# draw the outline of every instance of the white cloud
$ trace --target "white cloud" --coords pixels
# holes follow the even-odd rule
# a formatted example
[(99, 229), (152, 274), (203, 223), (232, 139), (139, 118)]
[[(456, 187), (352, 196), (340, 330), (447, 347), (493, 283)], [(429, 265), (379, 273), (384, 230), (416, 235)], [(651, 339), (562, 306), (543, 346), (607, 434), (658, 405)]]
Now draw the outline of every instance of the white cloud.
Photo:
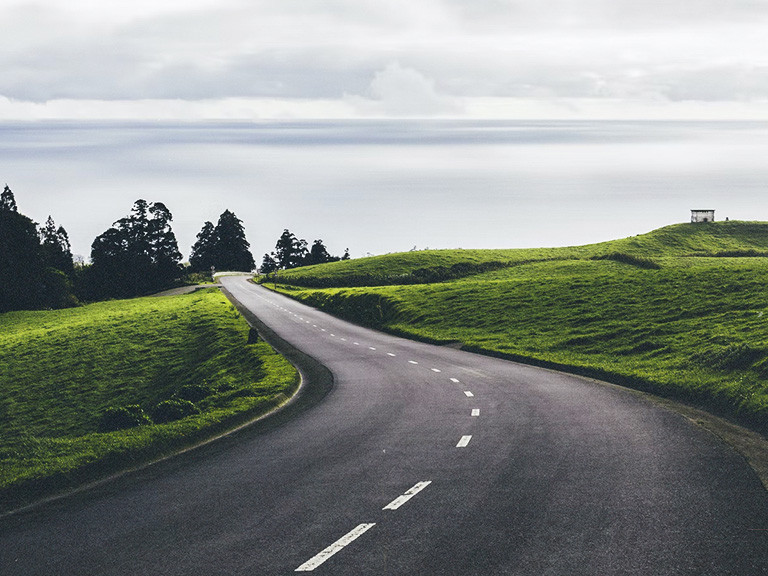
[[(600, 100), (626, 103), (627, 115), (640, 101), (655, 109), (666, 104), (671, 115), (678, 113), (684, 102), (716, 102), (760, 110), (768, 95), (768, 60), (763, 47), (768, 15), (768, 3), (754, 0), (671, 0), (652, 4), (628, 0), (472, 0), (390, 0), (281, 0), (136, 0), (4, 1), (0, 3), (4, 50), (0, 54), (0, 91), (6, 116), (42, 108), (20, 104), (28, 101), (42, 106), (45, 114), (85, 113), (135, 115), (141, 109), (152, 117), (170, 114), (164, 102), (214, 117), (228, 117), (236, 110), (249, 114), (243, 101), (262, 103), (261, 110), (278, 110), (281, 114), (404, 115), (473, 115), (479, 101), (540, 102), (539, 110), (566, 102)], [(610, 105), (620, 116), (621, 106)]]
[(369, 98), (355, 97), (347, 98), (366, 116), (440, 116), (458, 115), (463, 111), (458, 99), (439, 94), (435, 88), (434, 82), (416, 70), (402, 67), (399, 63), (390, 63), (385, 69), (377, 72), (370, 84)]

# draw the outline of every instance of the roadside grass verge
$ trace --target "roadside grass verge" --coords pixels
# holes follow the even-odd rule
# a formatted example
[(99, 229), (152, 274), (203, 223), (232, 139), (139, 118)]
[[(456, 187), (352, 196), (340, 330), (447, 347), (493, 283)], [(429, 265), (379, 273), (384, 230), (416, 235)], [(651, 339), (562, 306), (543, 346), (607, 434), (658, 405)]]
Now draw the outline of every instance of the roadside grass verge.
[[(282, 284), (279, 289), (288, 295), (347, 319), (401, 335), (437, 343), (459, 342), (466, 349), (576, 372), (696, 404), (766, 432), (768, 427), (768, 258), (757, 256), (768, 244), (768, 224), (730, 222), (711, 225), (682, 225), (665, 228), (639, 237), (566, 250), (570, 256), (530, 262), (530, 251), (522, 251), (527, 262), (454, 280), (426, 284), (314, 289)], [(369, 259), (356, 260), (361, 267)]]
[[(7, 510), (38, 496), (62, 490), (167, 455), (250, 420), (280, 404), (297, 388), (299, 380), (296, 370), (265, 343), (247, 344), (249, 326), (217, 288), (180, 296), (102, 302), (68, 310), (5, 313), (0, 316), (0, 506)], [(140, 413), (145, 423), (134, 427), (108, 415), (127, 412)]]

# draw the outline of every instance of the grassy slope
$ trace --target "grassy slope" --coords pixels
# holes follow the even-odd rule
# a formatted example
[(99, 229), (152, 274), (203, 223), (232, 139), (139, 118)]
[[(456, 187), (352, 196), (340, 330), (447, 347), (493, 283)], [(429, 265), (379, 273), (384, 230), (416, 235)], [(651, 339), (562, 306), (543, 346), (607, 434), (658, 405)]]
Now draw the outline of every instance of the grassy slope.
[[(207, 290), (188, 295), (163, 298), (144, 298), (100, 303), (74, 309), (36, 312), (11, 312), (0, 316), (0, 495), (54, 489), (178, 449), (272, 408), (298, 384), (296, 371), (266, 344), (246, 345), (248, 326), (219, 290)], [(201, 413), (168, 424), (150, 425), (108, 433), (97, 433), (100, 416), (107, 407), (140, 404), (148, 414), (157, 403), (170, 398), (184, 384), (205, 384), (218, 392), (196, 403)]]
[(315, 287), (336, 287), (390, 285), (421, 283), (426, 271), (448, 272), (453, 267), (465, 266), (444, 279), (453, 279), (482, 272), (483, 266), (508, 267), (539, 261), (598, 258), (617, 253), (656, 260), (666, 258), (722, 256), (735, 252), (754, 255), (768, 255), (768, 225), (758, 222), (721, 222), (711, 226), (673, 225), (645, 234), (614, 241), (575, 247), (495, 250), (430, 250), (392, 254), (299, 268), (280, 273), (280, 281), (298, 286)]
[[(489, 251), (487, 259), (498, 259), (501, 252), (515, 266), (440, 283), (314, 290), (286, 287), (290, 295), (351, 319), (406, 335), (437, 341), (458, 341), (473, 349), (570, 367), (583, 372), (668, 395), (692, 399), (765, 426), (768, 414), (768, 259), (763, 257), (712, 257), (719, 254), (765, 254), (768, 249), (768, 223), (729, 222), (704, 225), (674, 225), (637, 237), (581, 247), (543, 250)], [(400, 271), (437, 265), (436, 256), (460, 261), (464, 251), (431, 251), (381, 257), (374, 262), (379, 269), (391, 258)], [(653, 260), (660, 269), (646, 269), (631, 263), (593, 258), (615, 253)], [(333, 264), (301, 271), (338, 278)], [(359, 275), (365, 272), (370, 257), (345, 264)], [(482, 251), (470, 251), (468, 257), (483, 258)], [(547, 254), (549, 261), (534, 261)]]

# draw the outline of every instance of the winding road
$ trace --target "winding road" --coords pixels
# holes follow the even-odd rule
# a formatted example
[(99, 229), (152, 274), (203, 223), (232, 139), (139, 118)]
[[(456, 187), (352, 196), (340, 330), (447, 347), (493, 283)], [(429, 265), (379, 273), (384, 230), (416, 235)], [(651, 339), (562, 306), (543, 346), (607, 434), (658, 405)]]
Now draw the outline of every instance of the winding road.
[(333, 386), (321, 399), (270, 425), (257, 425), (209, 445), (70, 496), (0, 520), (0, 575), (274, 575), (304, 572), (333, 575), (698, 575), (768, 575), (768, 494), (742, 458), (710, 434), (633, 393), (587, 379), (394, 337), (347, 323), (249, 283), (241, 276), (220, 279), (232, 296), (286, 342), (316, 359), (333, 374)]

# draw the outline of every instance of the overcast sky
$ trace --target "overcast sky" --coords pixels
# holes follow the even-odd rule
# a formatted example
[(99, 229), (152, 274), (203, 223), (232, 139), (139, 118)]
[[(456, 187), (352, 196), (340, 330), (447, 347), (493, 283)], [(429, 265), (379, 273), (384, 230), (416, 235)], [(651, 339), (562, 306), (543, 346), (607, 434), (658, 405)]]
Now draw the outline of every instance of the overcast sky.
[(400, 117), (615, 118), (768, 118), (768, 50), (764, 49), (768, 19), (768, 0), (327, 0), (0, 0), (2, 31), (0, 58), (0, 119), (70, 118), (215, 119)]

